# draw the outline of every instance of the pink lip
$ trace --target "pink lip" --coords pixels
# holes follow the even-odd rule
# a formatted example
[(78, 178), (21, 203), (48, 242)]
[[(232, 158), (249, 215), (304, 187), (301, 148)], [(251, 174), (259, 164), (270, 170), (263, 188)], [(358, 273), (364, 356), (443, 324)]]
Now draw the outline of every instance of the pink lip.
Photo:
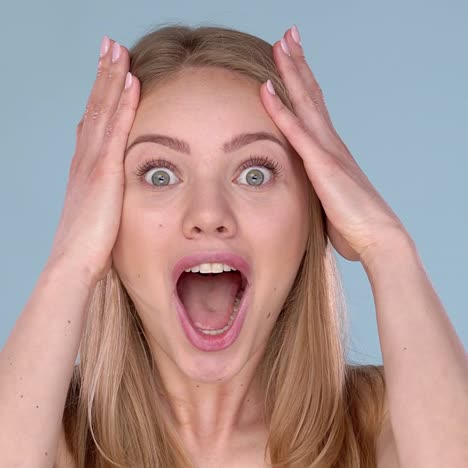
[(247, 281), (247, 285), (250, 285), (251, 271), (249, 263), (241, 256), (228, 251), (205, 251), (186, 256), (177, 261), (172, 272), (172, 283), (175, 289), (176, 289), (177, 282), (181, 274), (187, 269), (198, 265), (202, 263), (224, 263), (230, 265), (243, 274)]

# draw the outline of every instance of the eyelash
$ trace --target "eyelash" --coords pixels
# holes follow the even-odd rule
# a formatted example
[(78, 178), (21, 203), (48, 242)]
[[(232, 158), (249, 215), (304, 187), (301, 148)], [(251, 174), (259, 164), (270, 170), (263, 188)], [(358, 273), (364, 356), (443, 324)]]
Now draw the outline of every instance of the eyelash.
[[(242, 171), (249, 167), (258, 166), (262, 166), (268, 169), (272, 172), (272, 178), (278, 178), (282, 173), (282, 169), (279, 163), (266, 156), (258, 155), (253, 155), (240, 166)], [(174, 172), (178, 172), (176, 168), (172, 163), (162, 159), (151, 159), (138, 166), (135, 173), (140, 179), (143, 179), (147, 172), (152, 169), (159, 168), (164, 168), (169, 169)], [(249, 186), (257, 189), (263, 186), (264, 184), (257, 186)], [(154, 186), (155, 190), (160, 189), (156, 186)]]

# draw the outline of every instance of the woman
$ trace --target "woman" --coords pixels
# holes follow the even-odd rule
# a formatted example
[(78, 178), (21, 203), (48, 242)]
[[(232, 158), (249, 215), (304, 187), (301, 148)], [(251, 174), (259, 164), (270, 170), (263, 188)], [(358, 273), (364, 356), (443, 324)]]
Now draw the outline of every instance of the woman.
[[(394, 467), (463, 466), (467, 459), (466, 436), (468, 372), (464, 349), (427, 277), (408, 232), (362, 172), (333, 127), (319, 87), (304, 58), (298, 29), (294, 26), (273, 46), (248, 34), (224, 28), (169, 26), (148, 33), (130, 50), (104, 37), (95, 83), (85, 113), (77, 128), (77, 144), (70, 171), (65, 205), (48, 262), (1, 355), (0, 416), (9, 433), (0, 447), (1, 466), (152, 467)], [(331, 245), (346, 259), (361, 262), (373, 287), (384, 366), (349, 366), (345, 361), (345, 311)], [(81, 363), (73, 367), (79, 347)]]

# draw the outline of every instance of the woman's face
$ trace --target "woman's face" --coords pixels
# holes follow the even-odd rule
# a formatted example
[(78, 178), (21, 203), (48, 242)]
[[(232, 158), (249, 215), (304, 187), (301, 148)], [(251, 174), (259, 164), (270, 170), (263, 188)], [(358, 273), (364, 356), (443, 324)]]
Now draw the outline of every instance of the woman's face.
[[(140, 102), (127, 144), (127, 149), (140, 135), (157, 134), (183, 140), (188, 147), (184, 151), (155, 142), (143, 142), (132, 146), (125, 159), (125, 194), (120, 228), (113, 252), (113, 264), (137, 309), (156, 358), (172, 363), (173, 369), (191, 379), (206, 382), (224, 381), (237, 374), (255, 353), (265, 346), (278, 315), (291, 288), (304, 252), (308, 232), (307, 207), (307, 178), (302, 162), (273, 122), (264, 108), (259, 93), (260, 83), (239, 74), (216, 68), (193, 68), (160, 85)], [(184, 256), (206, 251), (230, 251), (243, 257), (250, 266), (249, 304), (239, 336), (226, 348), (214, 351), (203, 350), (191, 343), (183, 329), (172, 293), (175, 288), (172, 276), (175, 264)], [(259, 139), (227, 152), (222, 146), (240, 133), (269, 132), (286, 147), (267, 139)], [(270, 169), (258, 164), (242, 169), (241, 165), (252, 156), (267, 156), (282, 169), (276, 177)], [(136, 175), (138, 168), (151, 159), (163, 159), (173, 165), (174, 170), (164, 167), (149, 169), (140, 177)]]

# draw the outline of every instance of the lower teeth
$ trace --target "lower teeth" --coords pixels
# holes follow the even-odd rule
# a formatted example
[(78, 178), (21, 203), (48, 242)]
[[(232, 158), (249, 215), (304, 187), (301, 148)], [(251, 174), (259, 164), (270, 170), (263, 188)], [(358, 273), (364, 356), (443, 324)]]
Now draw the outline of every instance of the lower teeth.
[[(229, 320), (226, 326), (220, 329), (208, 330), (197, 327), (198, 330), (203, 333), (209, 335), (218, 335), (224, 333), (232, 324), (238, 311), (241, 298), (237, 296), (236, 297), (234, 301), (233, 310), (229, 318)], [(195, 322), (195, 325), (197, 325), (197, 322)]]

